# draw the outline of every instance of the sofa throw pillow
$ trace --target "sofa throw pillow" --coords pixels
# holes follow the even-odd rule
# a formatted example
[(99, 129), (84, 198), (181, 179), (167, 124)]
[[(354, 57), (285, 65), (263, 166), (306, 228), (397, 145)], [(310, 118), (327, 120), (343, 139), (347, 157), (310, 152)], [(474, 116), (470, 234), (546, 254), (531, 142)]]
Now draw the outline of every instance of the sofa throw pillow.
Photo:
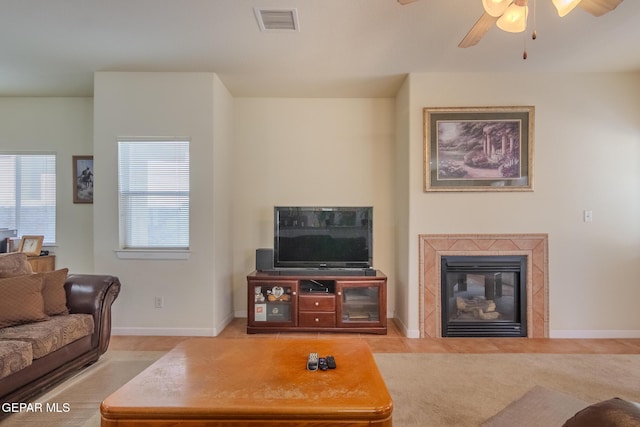
[(48, 317), (44, 311), (44, 302), (42, 294), (43, 279), (38, 273), (16, 277), (0, 279), (0, 328), (19, 324), (46, 320)]
[(578, 412), (571, 418), (564, 423), (563, 427), (628, 427), (640, 425), (640, 404), (615, 397), (611, 399), (593, 404)]
[(33, 273), (31, 265), (28, 261), (26, 254), (19, 252), (11, 252), (13, 253), (0, 254), (0, 278), (5, 278), (19, 276)]
[(55, 271), (39, 273), (37, 274), (43, 276), (43, 283), (42, 294), (44, 301), (44, 310), (47, 315), (50, 316), (69, 313), (66, 303), (66, 293), (64, 287), (68, 272), (68, 268), (64, 268)]

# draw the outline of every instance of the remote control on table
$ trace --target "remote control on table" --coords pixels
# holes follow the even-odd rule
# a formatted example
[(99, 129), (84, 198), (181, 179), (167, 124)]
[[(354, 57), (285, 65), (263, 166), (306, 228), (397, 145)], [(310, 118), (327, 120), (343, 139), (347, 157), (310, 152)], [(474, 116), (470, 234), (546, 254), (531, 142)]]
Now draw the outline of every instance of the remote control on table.
[(307, 369), (311, 371), (314, 371), (318, 369), (318, 353), (309, 353), (307, 364)]
[(327, 362), (326, 358), (321, 357), (320, 359), (319, 357), (319, 363), (318, 365), (320, 370), (322, 371), (326, 371), (328, 368)]
[(333, 356), (329, 355), (330, 356), (326, 356), (326, 360), (327, 366), (329, 369), (334, 369), (336, 368), (336, 364), (335, 359)]

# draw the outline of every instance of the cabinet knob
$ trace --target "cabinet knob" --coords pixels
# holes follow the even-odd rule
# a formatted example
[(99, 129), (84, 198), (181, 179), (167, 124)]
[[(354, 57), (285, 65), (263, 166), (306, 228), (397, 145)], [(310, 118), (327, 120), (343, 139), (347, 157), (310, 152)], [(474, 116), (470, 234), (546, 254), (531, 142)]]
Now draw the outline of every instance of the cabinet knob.
[(342, 295), (342, 292), (340, 292), (336, 293), (340, 296)]
[(318, 318), (316, 318), (314, 319), (316, 323), (320, 321), (320, 319)]
[(317, 308), (320, 304), (317, 300), (314, 304)]
[(294, 291), (293, 290), (292, 295), (296, 295), (298, 294)]

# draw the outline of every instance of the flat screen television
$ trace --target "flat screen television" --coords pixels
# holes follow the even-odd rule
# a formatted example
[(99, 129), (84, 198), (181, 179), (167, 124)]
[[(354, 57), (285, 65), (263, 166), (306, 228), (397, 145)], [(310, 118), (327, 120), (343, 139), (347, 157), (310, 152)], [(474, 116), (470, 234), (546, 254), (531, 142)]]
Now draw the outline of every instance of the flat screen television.
[(274, 268), (328, 269), (361, 268), (372, 268), (373, 230), (372, 215), (373, 207), (289, 207), (275, 206), (274, 211)]

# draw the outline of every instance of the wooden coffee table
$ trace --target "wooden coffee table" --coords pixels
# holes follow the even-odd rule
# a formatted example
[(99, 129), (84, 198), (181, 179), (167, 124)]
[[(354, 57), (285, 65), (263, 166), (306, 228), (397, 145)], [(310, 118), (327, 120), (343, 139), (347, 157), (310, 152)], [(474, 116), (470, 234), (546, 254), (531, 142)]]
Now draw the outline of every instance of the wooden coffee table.
[[(367, 343), (363, 340), (348, 338), (326, 339), (253, 338), (227, 339), (196, 338), (183, 342), (102, 402), (101, 411), (103, 427), (144, 425), (152, 427), (181, 425), (198, 426), (228, 426), (245, 427), (286, 426), (324, 427), (336, 425), (343, 427), (391, 427), (393, 403)], [(337, 369), (324, 371), (308, 371), (305, 366), (309, 352), (317, 352), (321, 356), (332, 355), (336, 358)]]

